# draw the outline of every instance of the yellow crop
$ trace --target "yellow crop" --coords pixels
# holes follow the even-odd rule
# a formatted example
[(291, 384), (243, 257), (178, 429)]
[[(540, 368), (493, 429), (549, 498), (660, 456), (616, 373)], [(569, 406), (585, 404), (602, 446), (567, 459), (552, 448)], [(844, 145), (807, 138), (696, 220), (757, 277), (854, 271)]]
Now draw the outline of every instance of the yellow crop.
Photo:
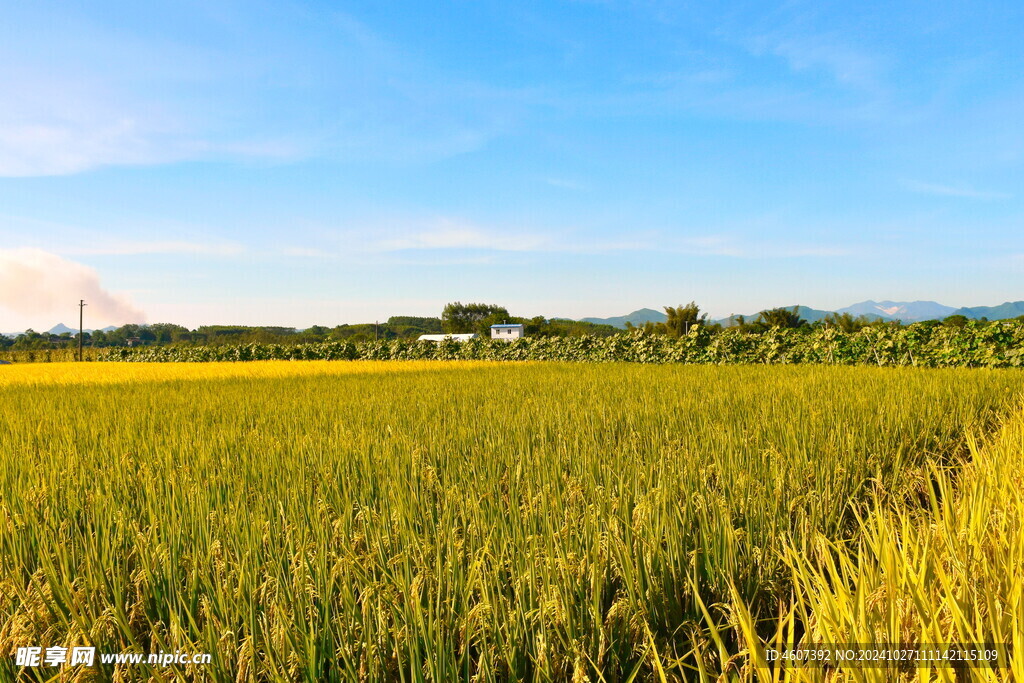
[(355, 361), (347, 362), (325, 361), (254, 361), (250, 362), (194, 363), (188, 364), (166, 363), (24, 363), (0, 367), (0, 387), (29, 384), (42, 385), (66, 385), (225, 379), (237, 378), (260, 379), (431, 371), (485, 367), (496, 363), (485, 361)]
[[(844, 544), (821, 536), (808, 548), (790, 548), (787, 554), (799, 598), (790, 605), (777, 625), (778, 639), (768, 639), (767, 646), (813, 647), (813, 643), (929, 644), (926, 651), (945, 644), (957, 644), (995, 654), (999, 666), (980, 666), (958, 673), (950, 667), (923, 667), (916, 672), (927, 680), (1024, 681), (1024, 552), (1024, 410), (1013, 415), (992, 441), (983, 447), (971, 441), (972, 462), (955, 474), (934, 465), (926, 469), (932, 481), (924, 509), (878, 507), (863, 521), (861, 537), (855, 544)], [(895, 671), (880, 669), (859, 669), (849, 679), (883, 683), (895, 679)], [(821, 670), (790, 670), (791, 680), (821, 681)], [(794, 621), (809, 627), (799, 642), (785, 636)], [(769, 667), (762, 665), (760, 675), (770, 681)], [(763, 653), (764, 644), (752, 644)]]
[[(0, 367), (0, 653), (0, 679), (276, 681), (507, 680), (773, 680), (776, 673), (755, 666), (764, 644), (818, 631), (863, 636), (853, 626), (931, 637), (997, 637), (1021, 644), (1021, 500), (1020, 437), (1024, 426), (993, 440), (1000, 424), (1020, 407), (1024, 372), (804, 366), (728, 366), (440, 363), (431, 361), (37, 365)], [(109, 652), (209, 652), (208, 665), (112, 665), (90, 670), (17, 670), (10, 655), (17, 647), (81, 645)], [(829, 574), (828, 557), (846, 557), (837, 573)], [(879, 680), (878, 676), (839, 672), (849, 680)], [(972, 435), (982, 440), (967, 470)], [(821, 671), (785, 674), (820, 681)]]

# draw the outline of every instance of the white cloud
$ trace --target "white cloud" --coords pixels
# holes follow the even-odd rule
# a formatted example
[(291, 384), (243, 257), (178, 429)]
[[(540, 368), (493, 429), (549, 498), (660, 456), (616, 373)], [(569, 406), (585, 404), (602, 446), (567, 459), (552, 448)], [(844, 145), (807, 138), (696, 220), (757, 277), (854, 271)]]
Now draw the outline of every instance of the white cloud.
[(139, 163), (146, 157), (135, 123), (128, 119), (104, 125), (93, 126), (80, 121), (60, 122), (36, 122), (16, 125), (0, 122), (0, 176), (9, 177), (59, 175), (74, 173), (101, 165)]
[(590, 189), (586, 184), (563, 178), (549, 177), (542, 181), (553, 187), (577, 191), (586, 191)]
[(164, 107), (145, 102), (79, 63), (65, 62), (58, 68), (33, 65), (30, 54), (20, 61), (0, 63), (0, 98), (5, 102), (0, 111), (0, 177), (50, 176), (72, 174), (107, 165), (132, 165), (173, 161), (188, 157), (194, 152), (180, 123)]
[(1008, 199), (1013, 195), (1005, 193), (979, 190), (964, 186), (954, 186), (909, 180), (902, 183), (910, 191), (926, 194), (971, 199), (985, 200)]
[(880, 86), (881, 63), (878, 56), (844, 43), (840, 35), (809, 35), (805, 36), (767, 37), (758, 42), (772, 53), (786, 60), (793, 72), (825, 71), (837, 84), (867, 90), (874, 90)]
[(436, 227), (410, 233), (404, 236), (382, 240), (372, 245), (373, 250), (392, 251), (426, 249), (478, 249), (502, 251), (543, 251), (548, 242), (547, 238), (540, 235), (481, 228), (448, 220), (441, 220)]
[(604, 254), (634, 252), (673, 253), (698, 256), (714, 256), (740, 259), (838, 257), (858, 254), (858, 249), (842, 245), (768, 242), (727, 233), (716, 233), (679, 237), (655, 231), (630, 231), (605, 236), (589, 235), (570, 228), (542, 232), (490, 227), (486, 227), (445, 219), (434, 227), (413, 231), (364, 245), (363, 249), (373, 252), (392, 252), (418, 250), (470, 250), (504, 252), (584, 254)]
[(128, 242), (104, 243), (96, 246), (73, 248), (69, 249), (64, 253), (86, 255), (105, 255), (122, 256), (164, 254), (176, 254), (222, 256), (234, 256), (242, 253), (246, 250), (241, 244), (227, 242), (223, 243), (211, 243), (169, 240), (171, 241)]
[[(109, 226), (103, 229), (93, 227), (15, 215), (0, 214), (0, 240), (5, 240), (10, 246), (32, 247), (49, 250), (64, 256), (133, 256), (169, 254), (220, 257), (231, 257), (249, 252), (252, 247), (238, 242), (213, 237), (217, 231), (216, 227), (162, 220), (150, 221), (143, 225), (136, 223), (117, 226), (116, 232)], [(174, 235), (178, 239), (162, 239), (161, 235)], [(121, 237), (117, 234), (135, 237), (131, 238)]]
[[(166, 37), (155, 40), (133, 33), (130, 26), (65, 18), (54, 27), (43, 11), (27, 10), (32, 19), (17, 40), (0, 48), (0, 178), (75, 174), (106, 166), (152, 165), (194, 160), (292, 160), (314, 156), (407, 163), (444, 158), (477, 149), (509, 129), (521, 116), (523, 92), (462, 79), (424, 66), (401, 46), (384, 40), (362, 24), (333, 9), (317, 12), (275, 6), (234, 11), (226, 26), (216, 22), (207, 27), (213, 32), (229, 29), (219, 47), (202, 47)], [(272, 17), (282, 30), (266, 33), (265, 24)], [(301, 51), (289, 42), (295, 33), (304, 36)], [(229, 48), (242, 35), (247, 47)]]
[(784, 258), (841, 257), (857, 254), (858, 250), (850, 247), (824, 244), (782, 243), (753, 240), (724, 234), (702, 236), (669, 241), (664, 246), (664, 250), (696, 255), (730, 257), (739, 259)]
[(30, 248), (0, 249), (0, 308), (6, 309), (22, 318), (46, 316), (64, 317), (74, 312), (80, 299), (85, 299), (91, 327), (99, 327), (111, 324), (140, 323), (145, 321), (145, 314), (122, 296), (108, 291), (101, 284), (98, 274), (94, 269), (43, 250)]
[[(36, 105), (25, 103), (4, 107), (0, 112), (0, 177), (24, 177), (69, 175), (107, 166), (153, 165), (196, 159), (228, 158), (237, 159), (291, 159), (303, 154), (301, 146), (294, 142), (279, 140), (245, 142), (204, 140), (201, 133), (177, 130), (141, 105), (122, 106), (106, 103), (101, 90), (72, 99), (56, 95)], [(8, 102), (17, 101), (17, 87), (0, 81), (0, 96)]]
[(281, 250), (281, 253), (287, 256), (310, 258), (334, 258), (336, 254), (319, 248), (303, 247), (286, 247)]

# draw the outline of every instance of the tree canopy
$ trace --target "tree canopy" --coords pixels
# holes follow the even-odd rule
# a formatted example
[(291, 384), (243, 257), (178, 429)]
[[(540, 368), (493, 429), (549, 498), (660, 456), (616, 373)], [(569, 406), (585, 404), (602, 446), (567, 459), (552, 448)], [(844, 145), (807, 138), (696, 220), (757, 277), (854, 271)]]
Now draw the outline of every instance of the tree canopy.
[(707, 314), (700, 314), (700, 307), (692, 300), (688, 305), (675, 307), (665, 306), (664, 310), (668, 319), (663, 323), (659, 323), (659, 330), (671, 337), (679, 337), (687, 334), (692, 327), (707, 323)]
[(450, 334), (470, 333), (487, 334), (491, 324), (502, 323), (510, 318), (508, 311), (505, 307), (492, 304), (474, 303), (466, 304), (456, 301), (446, 305), (441, 316), (443, 332)]
[(798, 312), (799, 308), (795, 306), (791, 309), (783, 308), (776, 308), (763, 311), (759, 314), (758, 322), (766, 328), (796, 328), (801, 327), (807, 324), (805, 320), (801, 318)]
[(842, 313), (831, 313), (826, 316), (820, 321), (822, 326), (838, 328), (844, 332), (851, 333), (871, 325), (871, 320), (864, 315), (854, 316), (848, 312)]

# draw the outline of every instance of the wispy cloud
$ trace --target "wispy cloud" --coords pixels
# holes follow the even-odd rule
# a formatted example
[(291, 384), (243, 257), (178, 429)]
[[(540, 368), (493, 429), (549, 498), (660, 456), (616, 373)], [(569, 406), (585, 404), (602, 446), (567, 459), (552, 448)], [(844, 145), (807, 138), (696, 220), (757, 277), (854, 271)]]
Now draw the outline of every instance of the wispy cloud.
[(661, 248), (665, 250), (697, 255), (729, 257), (738, 259), (825, 258), (849, 256), (858, 254), (861, 250), (849, 246), (821, 244), (790, 243), (752, 239), (725, 234), (721, 234), (668, 240)]
[(486, 229), (445, 219), (438, 222), (436, 227), (410, 233), (404, 236), (381, 240), (371, 244), (371, 249), (379, 251), (387, 251), (455, 249), (476, 249), (502, 251), (543, 251), (549, 244), (549, 239), (541, 235), (514, 231), (505, 231), (494, 229)]
[(760, 240), (726, 232), (681, 236), (676, 232), (667, 233), (653, 230), (633, 230), (619, 233), (597, 234), (574, 228), (535, 230), (477, 225), (452, 219), (441, 219), (430, 227), (412, 230), (402, 235), (357, 244), (350, 241), (346, 243), (349, 250), (389, 253), (423, 251), (519, 252), (525, 254), (559, 254), (604, 255), (618, 253), (673, 253), (698, 256), (712, 256), (741, 259), (782, 258), (823, 258), (849, 256), (861, 253), (860, 249), (844, 245), (795, 243)]
[(65, 175), (108, 164), (137, 164), (152, 158), (136, 122), (129, 118), (105, 122), (92, 122), (79, 120), (51, 121), (36, 120), (23, 123), (0, 122), (0, 176), (11, 177)]
[(508, 260), (496, 254), (488, 254), (469, 256), (440, 256), (434, 252), (419, 258), (404, 256), (389, 260), (389, 264), (394, 265), (436, 268), (441, 267), (446, 268), (458, 266), (480, 266), (496, 264), (507, 264)]
[(588, 191), (590, 187), (583, 183), (569, 179), (553, 177), (543, 178), (544, 183), (553, 187), (577, 191)]
[(907, 180), (902, 183), (905, 188), (911, 191), (924, 194), (980, 200), (989, 200), (1008, 199), (1013, 196), (1007, 193), (981, 190), (965, 186), (956, 186)]
[(246, 248), (242, 244), (225, 242), (215, 243), (180, 241), (123, 242), (109, 241), (99, 245), (73, 248), (66, 250), (66, 254), (75, 255), (132, 256), (137, 255), (172, 254), (214, 256), (235, 256), (245, 252)]
[[(571, 225), (551, 227), (481, 224), (455, 216), (422, 218), (392, 218), (382, 224), (369, 224), (356, 229), (339, 230), (326, 226), (309, 227), (311, 242), (281, 245), (240, 243), (235, 241), (173, 240), (119, 240), (81, 227), (10, 218), (13, 224), (64, 235), (58, 242), (65, 244), (59, 253), (65, 256), (120, 256), (178, 255), (228, 259), (247, 256), (268, 260), (277, 258), (337, 260), (373, 260), (394, 264), (399, 262), (471, 264), (492, 262), (501, 253), (600, 255), (649, 252), (745, 259), (821, 257), (838, 257), (863, 254), (860, 248), (837, 244), (786, 242), (750, 237), (766, 230), (774, 230), (773, 224), (757, 222), (699, 233), (690, 228), (609, 230), (595, 231)], [(197, 229), (189, 226), (188, 231), (194, 235)]]
[(336, 257), (338, 253), (318, 248), (312, 247), (291, 246), (283, 248), (280, 253), (291, 257), (327, 259)]
[(264, 134), (251, 140), (213, 134), (217, 122), (211, 118), (202, 120), (187, 112), (188, 107), (182, 96), (148, 100), (111, 76), (89, 71), (85, 66), (64, 64), (64, 72), (28, 66), (16, 69), (0, 65), (0, 98), (6, 103), (0, 110), (0, 177), (23, 177), (68, 175), (108, 166), (141, 166), (199, 159), (291, 159), (304, 152), (295, 141)]
[(882, 82), (883, 63), (877, 52), (870, 52), (852, 45), (841, 36), (834, 33), (814, 34), (790, 32), (761, 35), (749, 41), (754, 54), (772, 54), (785, 60), (792, 71), (799, 73), (821, 72), (829, 76), (836, 84), (866, 90), (877, 91)]
[[(147, 221), (144, 225), (133, 223), (129, 226), (119, 226), (116, 235), (109, 229), (15, 215), (0, 214), (0, 239), (14, 246), (44, 249), (65, 256), (138, 256), (167, 254), (218, 257), (235, 257), (251, 251), (251, 246), (236, 241), (211, 237), (218, 232), (215, 227), (162, 220)], [(175, 235), (179, 239), (159, 239), (160, 233)]]
[[(522, 118), (521, 91), (493, 86), (438, 71), (354, 19), (336, 11), (311, 12), (282, 7), (238, 13), (221, 24), (206, 27), (212, 33), (227, 29), (221, 42), (201, 49), (175, 40), (148, 41), (132, 34), (129, 26), (105, 27), (100, 23), (69, 20), (51, 31), (40, 12), (25, 33), (39, 37), (0, 50), (0, 177), (69, 175), (107, 166), (153, 165), (195, 160), (288, 161), (315, 156), (405, 163), (428, 161), (478, 149)], [(72, 50), (79, 42), (89, 44), (88, 50)], [(317, 79), (313, 73), (331, 73), (330, 79)], [(294, 43), (296, 34), (304, 37), (300, 50)], [(281, 24), (281, 30), (266, 31), (270, 24)]]

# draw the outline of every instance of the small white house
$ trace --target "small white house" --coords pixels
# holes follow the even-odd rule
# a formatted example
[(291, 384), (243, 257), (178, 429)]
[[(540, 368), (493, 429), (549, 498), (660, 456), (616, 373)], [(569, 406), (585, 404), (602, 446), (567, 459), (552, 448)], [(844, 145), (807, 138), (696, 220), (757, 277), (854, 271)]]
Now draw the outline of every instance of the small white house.
[(491, 338), (500, 340), (511, 341), (525, 337), (524, 324), (497, 324), (491, 326)]
[(447, 340), (452, 340), (461, 342), (477, 338), (477, 333), (467, 333), (465, 334), (426, 334), (418, 336), (418, 341), (424, 341), (441, 342)]

